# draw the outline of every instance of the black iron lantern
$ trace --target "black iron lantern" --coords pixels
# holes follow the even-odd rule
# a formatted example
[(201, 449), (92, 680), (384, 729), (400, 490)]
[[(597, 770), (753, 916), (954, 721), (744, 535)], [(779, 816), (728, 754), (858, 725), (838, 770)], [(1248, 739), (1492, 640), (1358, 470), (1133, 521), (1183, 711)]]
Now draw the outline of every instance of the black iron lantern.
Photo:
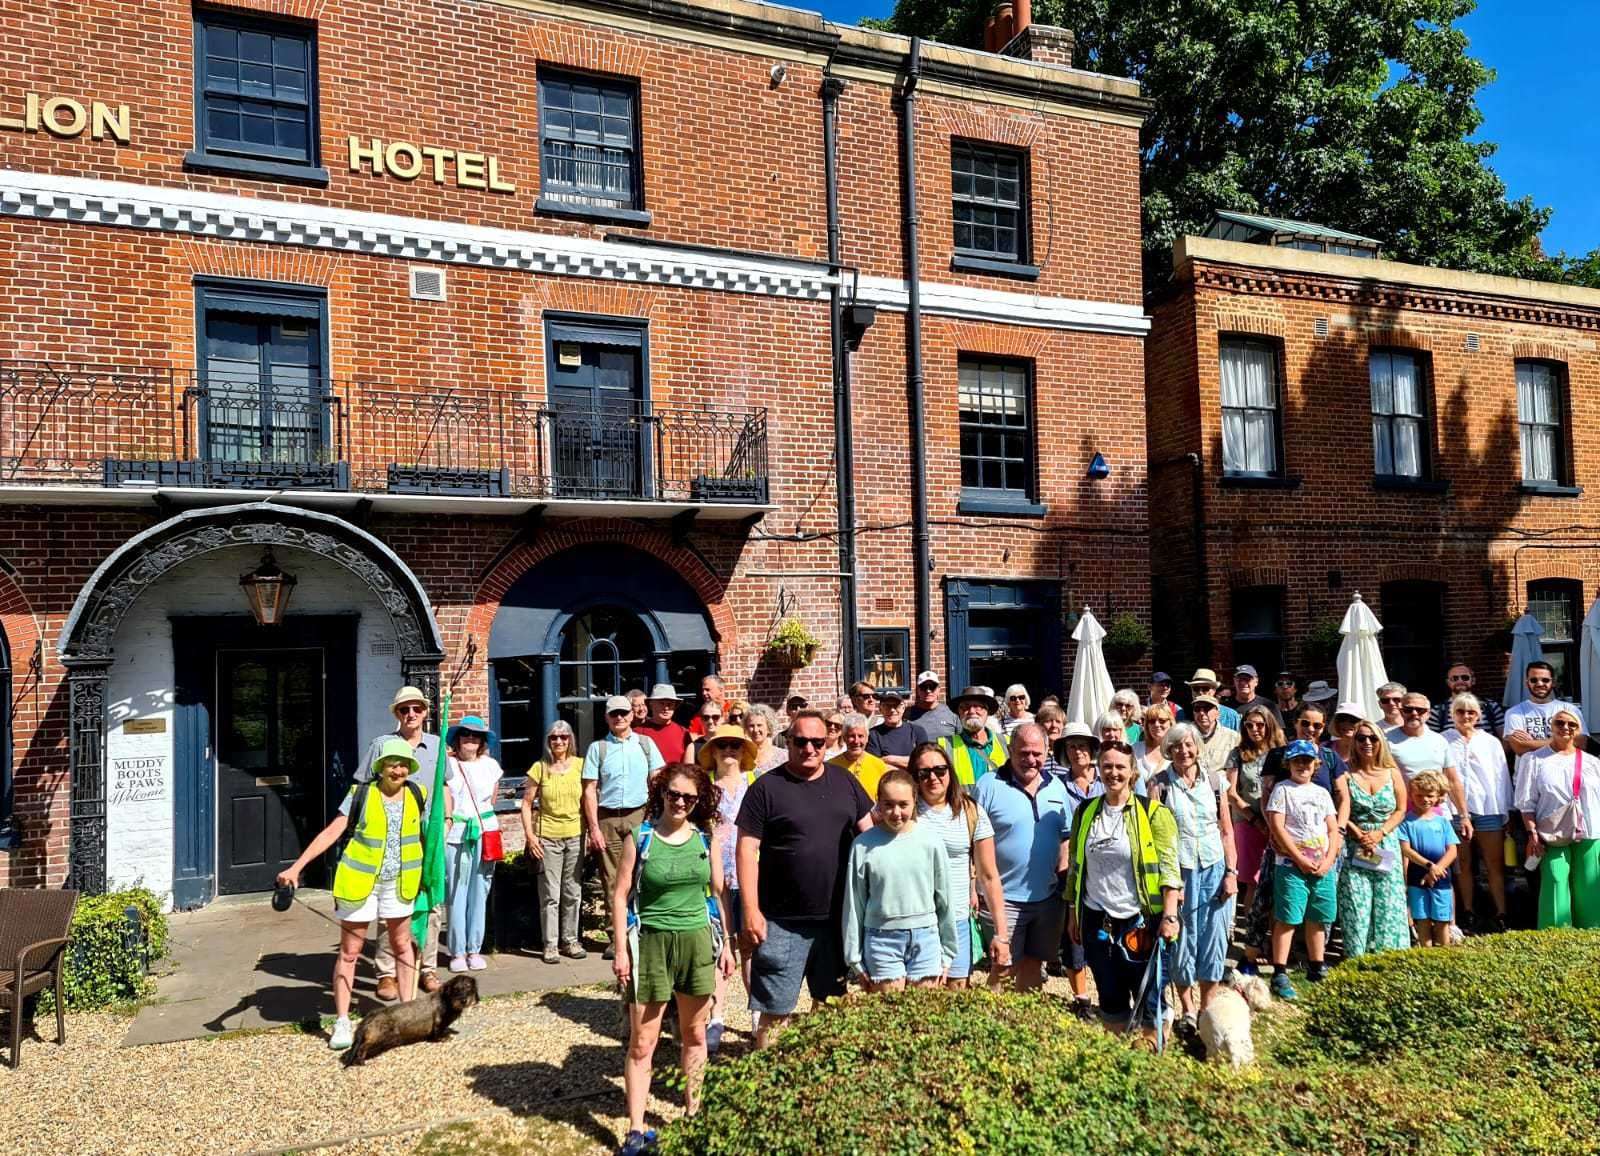
[(257, 568), (242, 575), (239, 580), (256, 621), (261, 627), (281, 624), (285, 617), (290, 594), (297, 580), (294, 575), (283, 570), (277, 565), (269, 547)]

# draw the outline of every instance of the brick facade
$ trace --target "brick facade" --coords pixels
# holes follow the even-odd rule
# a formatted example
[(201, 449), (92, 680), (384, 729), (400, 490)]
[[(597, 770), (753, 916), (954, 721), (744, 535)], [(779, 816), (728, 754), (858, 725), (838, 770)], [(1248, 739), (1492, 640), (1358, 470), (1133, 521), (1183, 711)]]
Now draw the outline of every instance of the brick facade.
[[(1150, 404), (1151, 536), (1159, 657), (1172, 671), (1198, 662), (1226, 669), (1234, 660), (1234, 592), (1282, 591), (1286, 663), (1303, 678), (1334, 677), (1332, 663), (1308, 655), (1302, 641), (1316, 625), (1338, 619), (1358, 590), (1393, 636), (1426, 641), (1425, 651), (1475, 667), (1480, 691), (1500, 695), (1508, 657), (1503, 628), (1528, 605), (1530, 581), (1563, 577), (1582, 583), (1577, 619), (1600, 592), (1600, 563), (1591, 528), (1600, 461), (1591, 440), (1600, 370), (1593, 334), (1600, 328), (1600, 294), (1552, 285), (1187, 237), (1174, 281), (1152, 307), (1153, 329), (1145, 354)], [(1223, 477), (1219, 341), (1233, 335), (1265, 337), (1279, 352), (1283, 478), (1273, 483), (1244, 483)], [(1402, 349), (1418, 354), (1428, 384), (1428, 476), (1424, 485), (1398, 489), (1375, 478), (1369, 366), (1372, 350)], [(1536, 492), (1522, 485), (1516, 362), (1530, 357), (1561, 366), (1573, 488), (1563, 493)], [(1419, 592), (1439, 597), (1440, 622), (1406, 620)], [(1443, 666), (1419, 676), (1425, 693), (1443, 693)], [(1193, 454), (1199, 459), (1201, 537), (1197, 556)]]
[[(879, 308), (852, 365), (859, 626), (910, 630), (915, 622), (897, 85), (906, 40), (828, 24), (813, 14), (729, 0), (645, 20), (645, 6), (562, 15), (537, 3), (334, 0), (228, 0), (218, 8), (315, 23), (321, 183), (214, 171), (184, 163), (195, 144), (193, 7), (94, 1), (69, 11), (0, 0), (7, 52), (0, 66), (0, 123), (25, 120), (28, 94), (129, 107), (128, 142), (21, 126), (1, 129), (0, 278), (8, 297), (0, 364), (154, 367), (173, 376), (69, 419), (34, 413), (42, 439), (86, 460), (196, 457), (184, 393), (202, 359), (195, 279), (305, 286), (326, 291), (328, 366), (352, 488), (378, 496), (370, 508), (337, 507), (383, 541), (417, 575), (437, 614), (451, 668), (486, 640), (505, 590), (532, 566), (576, 544), (612, 543), (663, 559), (703, 601), (719, 665), (737, 693), (774, 703), (793, 691), (826, 701), (841, 693), (855, 640), (842, 638), (821, 81), (839, 77), (840, 281)], [(929, 45), (916, 122), (933, 605), (930, 663), (948, 671), (943, 592), (948, 579), (1040, 582), (1059, 590), (1063, 607), (1149, 619), (1138, 190), (1138, 97), (1131, 85), (1061, 68)], [(547, 400), (546, 330), (552, 313), (647, 322), (650, 405), (704, 413), (765, 409), (770, 510), (757, 521), (668, 519), (642, 510), (538, 513), (480, 502), (467, 514), (400, 512), (383, 501), (385, 468), (418, 448), (402, 406), (437, 397), (499, 414)], [(51, 455), (0, 429), (0, 613), (13, 663), (17, 852), (0, 852), (0, 883), (57, 883), (66, 875), (69, 802), (68, 693), (56, 641), (77, 596), (110, 552), (183, 506), (7, 488), (7, 458)], [(551, 67), (637, 82), (645, 224), (539, 212), (538, 72)], [(1038, 517), (962, 515), (956, 364), (963, 353), (1022, 359), (1032, 367)], [(1026, 150), (1035, 281), (953, 269), (950, 146), (962, 137)], [(351, 170), (349, 137), (477, 152), (494, 157), (507, 193), (431, 179)], [(781, 611), (799, 616), (823, 640), (815, 664), (797, 672), (773, 667), (762, 654)], [(496, 418), (473, 460), (513, 470), (533, 452), (510, 419)], [(491, 710), (482, 651), (456, 691), (460, 710)], [(445, 301), (414, 300), (407, 277), (419, 263), (445, 273)], [(1043, 688), (1064, 691), (1074, 647), (1067, 641)], [(182, 499), (202, 506), (262, 496), (222, 491)], [(1112, 467), (1104, 481), (1085, 473), (1096, 452)], [(1149, 658), (1117, 676), (1136, 683)]]

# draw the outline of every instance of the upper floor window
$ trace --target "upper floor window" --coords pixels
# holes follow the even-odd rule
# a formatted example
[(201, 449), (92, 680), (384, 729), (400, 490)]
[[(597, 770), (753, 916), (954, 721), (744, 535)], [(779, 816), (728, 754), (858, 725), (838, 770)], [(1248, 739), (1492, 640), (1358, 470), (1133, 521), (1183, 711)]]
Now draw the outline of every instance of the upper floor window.
[(891, 629), (863, 628), (858, 631), (859, 652), (863, 680), (879, 690), (894, 689), (907, 693), (910, 689), (909, 630), (895, 628)]
[(1025, 263), (1029, 260), (1027, 168), (1026, 153), (962, 140), (952, 143), (952, 176), (954, 251), (958, 260), (999, 263), (1035, 271)]
[(1272, 342), (1242, 338), (1224, 338), (1220, 344), (1223, 469), (1225, 474), (1268, 477), (1282, 473), (1277, 347)]
[(636, 211), (642, 209), (637, 85), (627, 81), (539, 70), (539, 108), (541, 163), (540, 209), (554, 211)]
[(251, 14), (197, 10), (195, 17), (196, 150), (187, 159), (190, 164), (296, 179), (326, 180), (326, 172), (318, 169), (315, 31), (311, 26), (260, 18)]
[(1409, 351), (1376, 349), (1371, 352), (1369, 371), (1371, 394), (1375, 475), (1420, 480), (1428, 477), (1430, 436), (1428, 393), (1422, 357)]
[(1236, 668), (1242, 664), (1251, 664), (1260, 674), (1263, 682), (1285, 667), (1285, 588), (1277, 586), (1236, 588), (1231, 594), (1231, 608), (1233, 631), (1233, 663)]
[(1559, 365), (1547, 362), (1522, 360), (1516, 363), (1517, 394), (1521, 449), (1522, 482), (1538, 485), (1565, 485), (1569, 476), (1565, 427), (1565, 398)]
[(962, 487), (964, 495), (983, 496), (1021, 505), (1031, 502), (1034, 488), (1034, 438), (1031, 415), (1030, 371), (1026, 363), (974, 358), (960, 359), (958, 394)]

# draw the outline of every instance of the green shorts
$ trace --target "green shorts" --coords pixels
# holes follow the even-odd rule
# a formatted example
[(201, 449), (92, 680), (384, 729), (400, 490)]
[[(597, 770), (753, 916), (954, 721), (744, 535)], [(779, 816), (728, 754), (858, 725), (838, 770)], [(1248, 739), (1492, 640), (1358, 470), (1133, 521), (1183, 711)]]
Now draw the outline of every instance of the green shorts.
[(696, 930), (681, 932), (655, 930), (645, 927), (639, 930), (638, 958), (634, 961), (633, 1000), (639, 1003), (667, 1002), (675, 993), (692, 996), (707, 996), (715, 993), (716, 961), (712, 951), (712, 931), (708, 924)]
[(1306, 922), (1319, 923), (1327, 927), (1335, 923), (1337, 912), (1337, 868), (1320, 877), (1309, 876), (1296, 867), (1284, 865), (1280, 862), (1274, 874), (1274, 916), (1278, 922), (1290, 926), (1298, 926)]

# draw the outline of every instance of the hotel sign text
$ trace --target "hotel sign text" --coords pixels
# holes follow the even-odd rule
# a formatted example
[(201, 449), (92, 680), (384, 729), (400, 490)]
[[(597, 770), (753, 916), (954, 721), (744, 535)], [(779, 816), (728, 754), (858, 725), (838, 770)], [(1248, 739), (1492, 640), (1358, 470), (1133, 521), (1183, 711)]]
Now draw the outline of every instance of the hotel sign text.
[(23, 94), (20, 109), (13, 105), (0, 104), (0, 130), (27, 132), (44, 131), (64, 139), (79, 137), (87, 130), (95, 140), (109, 138), (121, 144), (130, 144), (131, 117), (128, 104), (110, 105), (94, 99), (86, 104), (66, 96), (28, 92)]
[(436, 184), (452, 183), (461, 188), (483, 189), (499, 193), (514, 193), (516, 188), (513, 182), (500, 179), (499, 158), (495, 155), (395, 141), (348, 136), (349, 171), (358, 172), (368, 169), (375, 175), (388, 175), (404, 180), (413, 180), (427, 173)]

